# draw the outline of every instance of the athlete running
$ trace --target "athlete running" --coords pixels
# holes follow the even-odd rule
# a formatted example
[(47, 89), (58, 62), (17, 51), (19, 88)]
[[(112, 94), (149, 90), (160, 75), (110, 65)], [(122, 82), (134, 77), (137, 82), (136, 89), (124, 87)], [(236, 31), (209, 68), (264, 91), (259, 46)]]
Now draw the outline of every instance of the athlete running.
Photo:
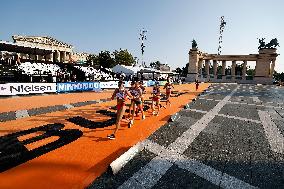
[(133, 125), (134, 121), (135, 107), (137, 106), (140, 111), (141, 111), (142, 115), (142, 120), (146, 119), (145, 118), (145, 117), (142, 104), (142, 98), (141, 100), (142, 95), (142, 91), (140, 87), (139, 88), (139, 83), (137, 80), (135, 83), (135, 87), (132, 91), (133, 101), (135, 103), (132, 103), (132, 107), (134, 111), (132, 111), (132, 118), (128, 125), (129, 128)]
[[(132, 108), (135, 108), (134, 99), (131, 99), (131, 102), (129, 108), (129, 112), (128, 116), (129, 120), (132, 114), (132, 111), (134, 111), (136, 110)], [(128, 90), (133, 97), (135, 94), (135, 81), (132, 81), (131, 84), (131, 86)]]
[(199, 82), (196, 78), (195, 82), (196, 88), (196, 92), (198, 90), (199, 86)]
[[(152, 95), (153, 95), (152, 98), (152, 114), (157, 116), (159, 115), (160, 107), (160, 87), (158, 82), (156, 82), (153, 88)], [(155, 106), (159, 107), (158, 108), (158, 110), (159, 111), (155, 112)]]
[(170, 77), (167, 78), (167, 83), (165, 84), (164, 89), (166, 89), (166, 105), (168, 105), (168, 102), (171, 107), (170, 96), (172, 91), (172, 87), (174, 90), (174, 87), (171, 81)]
[(113, 140), (115, 139), (115, 135), (118, 130), (120, 127), (120, 122), (125, 112), (126, 106), (125, 107), (125, 102), (127, 98), (127, 97), (132, 98), (132, 95), (124, 88), (124, 84), (121, 80), (118, 84), (118, 88), (116, 90), (115, 88), (114, 94), (113, 92), (111, 99), (113, 100), (116, 96), (117, 100), (117, 115), (116, 124), (116, 128), (113, 133), (113, 134), (106, 136), (110, 139)]

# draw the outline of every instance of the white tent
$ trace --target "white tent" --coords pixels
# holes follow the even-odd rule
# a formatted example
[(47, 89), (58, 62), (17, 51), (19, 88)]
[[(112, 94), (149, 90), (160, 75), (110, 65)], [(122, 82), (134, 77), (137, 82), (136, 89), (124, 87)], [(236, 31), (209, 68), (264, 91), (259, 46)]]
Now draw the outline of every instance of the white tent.
[(134, 75), (139, 71), (144, 68), (142, 67), (137, 67), (121, 65), (117, 65), (112, 68), (113, 72), (118, 73), (124, 73), (126, 75)]

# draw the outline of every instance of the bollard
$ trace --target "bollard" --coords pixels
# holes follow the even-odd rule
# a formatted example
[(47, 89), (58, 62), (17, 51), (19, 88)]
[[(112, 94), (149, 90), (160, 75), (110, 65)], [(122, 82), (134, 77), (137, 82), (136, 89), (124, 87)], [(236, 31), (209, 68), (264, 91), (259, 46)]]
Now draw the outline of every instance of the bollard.
[(190, 108), (189, 104), (186, 104), (184, 107), (184, 109), (189, 109)]
[(176, 113), (174, 114), (170, 117), (169, 122), (173, 122), (179, 119), (180, 117), (179, 113)]

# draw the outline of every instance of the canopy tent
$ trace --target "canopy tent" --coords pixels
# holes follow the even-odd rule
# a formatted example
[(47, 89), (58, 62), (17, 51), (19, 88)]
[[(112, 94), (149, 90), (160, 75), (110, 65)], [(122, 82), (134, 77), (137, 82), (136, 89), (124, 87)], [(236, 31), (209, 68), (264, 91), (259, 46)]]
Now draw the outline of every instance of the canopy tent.
[(144, 67), (137, 67), (121, 65), (117, 65), (112, 68), (113, 72), (117, 73), (121, 73), (119, 74), (124, 73), (126, 75), (134, 75), (142, 69)]

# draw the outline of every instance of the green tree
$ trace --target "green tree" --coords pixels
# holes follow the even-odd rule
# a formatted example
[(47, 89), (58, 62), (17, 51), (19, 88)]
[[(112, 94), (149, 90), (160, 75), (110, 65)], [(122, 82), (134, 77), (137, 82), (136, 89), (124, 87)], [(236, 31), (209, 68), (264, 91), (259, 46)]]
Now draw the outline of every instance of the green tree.
[(246, 69), (246, 74), (249, 76), (254, 76), (255, 74), (255, 69), (251, 69), (249, 66), (247, 70)]
[(99, 55), (91, 54), (87, 57), (87, 64), (92, 66), (97, 65), (99, 65), (99, 61), (98, 56)]
[(182, 76), (185, 77), (187, 76), (188, 72), (189, 63), (187, 63), (185, 67), (182, 68)]
[(160, 69), (161, 62), (159, 61), (155, 61), (157, 62), (152, 62), (150, 63), (150, 67), (158, 70)]
[(175, 72), (181, 74), (182, 73), (182, 69), (178, 67), (178, 68), (175, 69)]
[(116, 64), (115, 60), (114, 59), (109, 51), (101, 51), (98, 55), (97, 60), (99, 65), (105, 68), (111, 68), (115, 66)]
[(117, 50), (116, 49), (113, 53), (115, 63), (120, 65), (133, 66), (131, 65), (135, 64), (135, 58), (131, 55), (133, 54), (129, 53), (127, 49), (124, 50), (120, 49), (119, 51)]
[(276, 81), (279, 81), (284, 82), (284, 72), (280, 73), (277, 73), (275, 70), (273, 76)]

